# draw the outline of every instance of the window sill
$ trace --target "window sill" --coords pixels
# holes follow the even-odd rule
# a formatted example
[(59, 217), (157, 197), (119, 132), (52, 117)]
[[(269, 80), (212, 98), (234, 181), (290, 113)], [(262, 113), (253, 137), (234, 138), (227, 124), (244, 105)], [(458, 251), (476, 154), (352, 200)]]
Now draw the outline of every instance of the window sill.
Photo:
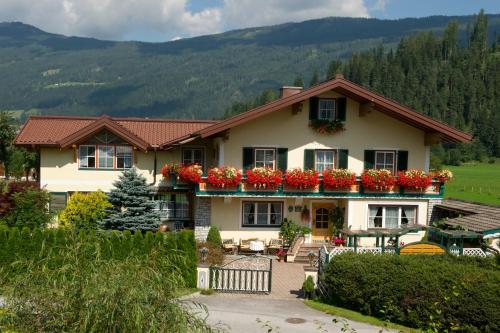
[(245, 228), (251, 229), (252, 228), (258, 229), (262, 228), (266, 229), (273, 228), (279, 228), (281, 227), (281, 223), (280, 225), (257, 225), (254, 224), (250, 225), (243, 225), (240, 227)]
[(130, 170), (131, 168), (118, 169), (112, 168), (83, 168), (79, 167), (78, 170), (81, 171), (118, 171), (122, 172), (126, 170)]

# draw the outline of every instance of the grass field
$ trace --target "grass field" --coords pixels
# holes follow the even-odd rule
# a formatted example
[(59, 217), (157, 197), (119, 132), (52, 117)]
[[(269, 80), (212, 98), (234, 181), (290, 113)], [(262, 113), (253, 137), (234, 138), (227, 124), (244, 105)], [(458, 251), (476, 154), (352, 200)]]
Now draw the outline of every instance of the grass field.
[(453, 198), (482, 203), (500, 205), (500, 161), (497, 160), (497, 163), (487, 164), (489, 163), (467, 163), (460, 166), (451, 166), (447, 167), (454, 173), (454, 179), (450, 182), (446, 184), (445, 195), (446, 198)]

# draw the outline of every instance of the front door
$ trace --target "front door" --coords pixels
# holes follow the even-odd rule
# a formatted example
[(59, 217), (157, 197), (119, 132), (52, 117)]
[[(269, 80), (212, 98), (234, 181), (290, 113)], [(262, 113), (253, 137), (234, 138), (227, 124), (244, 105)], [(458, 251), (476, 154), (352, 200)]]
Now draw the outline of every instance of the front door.
[(327, 204), (313, 204), (312, 219), (312, 241), (328, 241), (331, 237), (333, 233), (333, 227), (331, 219), (331, 215), (335, 206), (332, 202)]

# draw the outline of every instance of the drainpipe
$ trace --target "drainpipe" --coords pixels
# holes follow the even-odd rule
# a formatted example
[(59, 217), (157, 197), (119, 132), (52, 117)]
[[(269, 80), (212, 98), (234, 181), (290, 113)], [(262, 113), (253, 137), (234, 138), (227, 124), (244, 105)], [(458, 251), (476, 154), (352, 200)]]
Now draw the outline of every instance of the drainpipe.
[(153, 182), (148, 185), (152, 186), (156, 184), (157, 166), (157, 148), (160, 146), (156, 145), (152, 145), (152, 147), (154, 150), (154, 158), (153, 175)]

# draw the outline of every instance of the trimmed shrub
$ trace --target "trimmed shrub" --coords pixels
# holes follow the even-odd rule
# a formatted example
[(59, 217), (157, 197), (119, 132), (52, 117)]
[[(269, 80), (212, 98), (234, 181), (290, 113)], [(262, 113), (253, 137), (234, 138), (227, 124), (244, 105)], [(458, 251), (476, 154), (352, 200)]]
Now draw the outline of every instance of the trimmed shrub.
[(443, 256), (416, 256), (343, 254), (336, 256), (327, 266), (321, 279), (325, 284), (330, 295), (326, 302), (409, 326), (428, 329), (435, 331), (458, 330), (465, 332), (500, 332), (500, 271), (493, 258), (486, 259)]
[(59, 220), (60, 225), (66, 227), (73, 227), (79, 229), (98, 229), (98, 224), (106, 215), (106, 209), (112, 207), (112, 206), (109, 202), (105, 193), (100, 191), (85, 194), (77, 192), (73, 194), (65, 209), (60, 213)]
[(206, 241), (214, 246), (222, 247), (222, 241), (219, 230), (218, 229), (216, 226), (211, 226), (208, 233)]

